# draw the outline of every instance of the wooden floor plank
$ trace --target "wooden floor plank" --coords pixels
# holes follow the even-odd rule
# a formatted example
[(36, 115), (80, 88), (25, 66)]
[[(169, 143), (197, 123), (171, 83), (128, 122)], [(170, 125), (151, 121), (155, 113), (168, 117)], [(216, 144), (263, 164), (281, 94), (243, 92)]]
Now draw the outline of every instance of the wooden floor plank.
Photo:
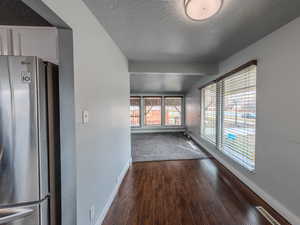
[(135, 163), (130, 168), (110, 209), (102, 225), (268, 225), (270, 224), (254, 207), (261, 204), (264, 207), (283, 225), (290, 224), (263, 201), (219, 163), (213, 159), (206, 159), (204, 160), (190, 160), (157, 162)]

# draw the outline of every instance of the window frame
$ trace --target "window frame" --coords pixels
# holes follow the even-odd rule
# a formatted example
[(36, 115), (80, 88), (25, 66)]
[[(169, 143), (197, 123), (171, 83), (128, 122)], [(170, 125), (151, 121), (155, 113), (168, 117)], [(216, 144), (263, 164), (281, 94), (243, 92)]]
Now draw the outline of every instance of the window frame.
[[(184, 129), (185, 127), (185, 95), (183, 94), (157, 94), (137, 93), (133, 93), (129, 96), (132, 97), (139, 97), (141, 98), (140, 105), (141, 103), (141, 107), (140, 120), (141, 122), (139, 127), (131, 127), (132, 130), (147, 129), (151, 130), (152, 129), (156, 130), (171, 129)], [(175, 125), (173, 126), (169, 125), (165, 125), (165, 98), (167, 97), (178, 97), (182, 98), (182, 104), (181, 121), (181, 125), (179, 126)], [(144, 98), (148, 98), (146, 97), (161, 97), (162, 101), (161, 102), (161, 125), (146, 125), (145, 122), (144, 108), (145, 106), (144, 102)]]
[[(218, 117), (218, 112), (217, 95), (217, 83), (214, 81), (207, 83), (206, 85), (200, 88), (200, 100), (201, 104), (200, 105), (200, 134), (201, 138), (202, 138), (208, 142), (214, 145), (217, 145), (217, 137), (218, 129), (217, 125)], [(215, 121), (216, 119), (215, 132), (215, 143), (207, 138), (206, 139), (203, 135), (202, 137), (203, 129), (203, 123), (204, 113), (203, 109), (204, 105), (205, 102), (203, 101), (205, 96), (203, 96), (203, 90), (208, 87), (214, 84), (215, 84), (216, 86), (216, 101), (215, 99), (216, 105), (216, 116)]]
[[(163, 121), (163, 126), (170, 128), (175, 128), (184, 126), (184, 97), (182, 96), (165, 96), (163, 97), (164, 99), (163, 104), (164, 108), (163, 113), (164, 118)], [(180, 98), (181, 100), (181, 110), (180, 115), (181, 113), (180, 121), (180, 125), (167, 125), (166, 122), (166, 105), (165, 103), (167, 98)]]
[[(133, 128), (140, 128), (142, 125), (141, 117), (142, 111), (142, 98), (139, 96), (130, 96), (130, 101), (132, 97), (133, 98), (138, 98), (139, 100), (139, 125), (137, 126), (132, 126), (131, 123), (131, 117), (130, 120), (130, 127)], [(131, 108), (131, 103), (130, 106)]]
[[(143, 105), (143, 126), (146, 128), (157, 128), (162, 126), (163, 124), (163, 97), (161, 96), (144, 96), (142, 97)], [(146, 122), (145, 108), (146, 110), (145, 103), (145, 99), (148, 98), (160, 98), (161, 102), (160, 107), (161, 107), (160, 112), (160, 124), (158, 125), (147, 125)]]
[[(217, 150), (219, 150), (224, 155), (234, 162), (242, 168), (246, 169), (250, 173), (255, 173), (256, 165), (256, 158), (254, 158), (254, 166), (252, 170), (241, 161), (235, 159), (227, 154), (223, 150), (223, 143), (224, 127), (223, 129), (224, 117), (223, 118), (224, 110), (224, 83), (225, 79), (232, 76), (236, 76), (242, 71), (252, 66), (258, 66), (257, 60), (252, 60), (248, 62), (237, 68), (210, 82), (199, 88), (200, 92), (200, 122), (201, 120), (200, 127), (200, 137), (211, 144), (215, 146)], [(216, 82), (216, 144), (202, 137), (202, 123), (203, 117), (202, 112), (202, 107), (203, 102), (202, 97), (202, 89)], [(256, 156), (256, 145), (257, 129), (255, 129), (255, 138), (254, 153)], [(255, 104), (257, 108), (257, 83), (256, 85), (256, 95)], [(255, 127), (257, 123), (257, 109), (256, 112)], [(256, 74), (256, 80), (257, 78), (257, 72)]]

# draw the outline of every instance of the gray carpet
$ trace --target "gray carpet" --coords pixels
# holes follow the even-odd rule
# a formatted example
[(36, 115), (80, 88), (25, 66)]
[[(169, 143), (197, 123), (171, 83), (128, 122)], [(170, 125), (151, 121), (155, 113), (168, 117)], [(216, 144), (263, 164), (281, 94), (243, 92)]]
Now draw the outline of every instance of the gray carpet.
[(155, 134), (132, 134), (132, 152), (133, 162), (154, 161), (170, 160), (191, 159), (196, 159), (207, 158), (208, 156), (203, 152), (190, 140), (183, 135), (183, 133), (159, 133)]

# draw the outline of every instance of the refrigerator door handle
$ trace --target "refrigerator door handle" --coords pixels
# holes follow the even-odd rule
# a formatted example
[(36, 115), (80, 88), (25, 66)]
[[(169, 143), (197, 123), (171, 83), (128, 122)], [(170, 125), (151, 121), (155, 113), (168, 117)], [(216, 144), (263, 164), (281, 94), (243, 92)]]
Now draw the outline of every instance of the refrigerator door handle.
[(20, 219), (30, 215), (33, 214), (34, 210), (33, 209), (23, 208), (7, 208), (5, 209), (0, 209), (0, 224), (9, 223), (7, 222), (12, 222), (12, 221)]

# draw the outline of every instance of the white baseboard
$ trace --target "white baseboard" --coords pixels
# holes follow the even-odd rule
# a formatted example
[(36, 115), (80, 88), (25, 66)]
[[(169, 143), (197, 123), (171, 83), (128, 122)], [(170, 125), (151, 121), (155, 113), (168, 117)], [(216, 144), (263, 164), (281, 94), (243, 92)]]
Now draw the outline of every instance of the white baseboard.
[(107, 213), (111, 206), (113, 201), (117, 194), (120, 186), (128, 170), (132, 163), (132, 159), (130, 159), (126, 164), (120, 174), (118, 178), (118, 181), (116, 185), (110, 195), (100, 215), (97, 219), (95, 225), (101, 225), (103, 222)]
[(198, 144), (207, 151), (218, 161), (222, 164), (231, 172), (253, 191), (261, 198), (266, 202), (274, 209), (279, 213), (293, 225), (297, 225), (300, 224), (300, 218), (294, 214), (292, 213), (284, 206), (278, 201), (271, 196), (253, 182), (232, 166), (213, 151), (202, 144), (193, 134), (189, 132), (190, 137)]

